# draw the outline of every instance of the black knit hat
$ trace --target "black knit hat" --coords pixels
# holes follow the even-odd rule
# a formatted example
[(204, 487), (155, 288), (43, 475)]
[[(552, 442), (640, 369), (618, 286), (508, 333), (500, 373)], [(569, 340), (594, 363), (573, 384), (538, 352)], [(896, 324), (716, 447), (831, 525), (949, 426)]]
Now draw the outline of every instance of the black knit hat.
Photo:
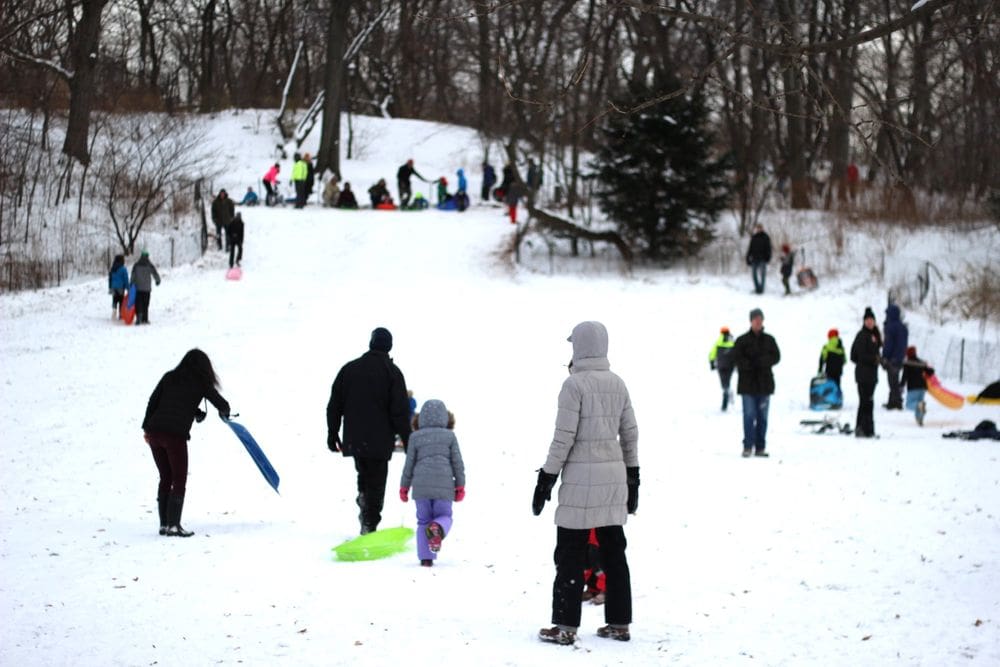
[(370, 350), (384, 352), (388, 353), (391, 350), (393, 342), (391, 333), (386, 329), (382, 327), (378, 327), (372, 331), (369, 347)]
[(863, 319), (872, 318), (872, 319), (876, 319), (876, 317), (871, 307), (870, 306), (866, 308), (864, 312)]

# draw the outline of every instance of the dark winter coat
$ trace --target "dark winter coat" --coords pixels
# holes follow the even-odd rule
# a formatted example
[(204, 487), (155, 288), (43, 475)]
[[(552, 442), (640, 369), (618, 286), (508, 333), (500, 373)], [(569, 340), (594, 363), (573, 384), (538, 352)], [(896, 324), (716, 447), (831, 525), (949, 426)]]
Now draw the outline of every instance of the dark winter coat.
[(235, 213), (235, 207), (233, 201), (228, 196), (224, 197), (220, 195), (213, 200), (211, 207), (211, 217), (213, 222), (216, 226), (227, 227), (233, 218)]
[(206, 399), (216, 407), (220, 414), (228, 417), (230, 410), (229, 404), (219, 393), (216, 388), (189, 369), (177, 368), (166, 373), (160, 380), (149, 399), (142, 425), (144, 431), (170, 434), (190, 440), (190, 430), (202, 400)]
[(161, 283), (161, 279), (155, 267), (149, 259), (148, 255), (142, 255), (138, 261), (133, 265), (131, 284), (135, 284), (137, 291), (150, 292), (152, 288), (152, 284), (154, 280), (157, 286)]
[(819, 364), (818, 372), (825, 372), (826, 377), (832, 379), (839, 380), (842, 375), (843, 367), (846, 361), (846, 353), (839, 335), (828, 339), (828, 340), (822, 349)]
[(513, 168), (510, 164), (503, 166), (502, 173), (502, 180), (499, 187), (502, 191), (506, 192), (515, 179), (515, 173)]
[(869, 329), (862, 327), (856, 336), (851, 347), (850, 357), (855, 366), (855, 381), (860, 384), (877, 384), (878, 376), (878, 370), (881, 360), (880, 352), (881, 348), (881, 336), (877, 328)]
[(426, 181), (426, 179), (421, 175), (408, 163), (404, 163), (397, 171), (397, 183), (405, 183), (409, 185), (411, 177), (415, 175), (422, 180)]
[(886, 317), (883, 330), (884, 338), (882, 352), (882, 357), (895, 366), (900, 366), (903, 362), (908, 343), (908, 329), (901, 319), (899, 306), (890, 303), (886, 310)]
[(454, 500), (456, 487), (465, 487), (465, 476), (464, 465), (456, 436), (447, 426), (449, 419), (446, 405), (441, 400), (427, 400), (422, 407), (419, 416), (419, 429), (410, 434), (400, 487), (412, 488), (412, 499), (429, 499)]
[(772, 254), (772, 248), (770, 239), (766, 232), (760, 231), (752, 235), (747, 252), (746, 259), (748, 265), (761, 262), (767, 263), (771, 260)]
[(926, 361), (916, 357), (904, 359), (902, 376), (908, 390), (913, 389), (927, 389), (927, 383), (924, 374), (927, 371), (934, 372), (928, 365)]
[(774, 338), (763, 331), (755, 333), (751, 330), (736, 338), (733, 348), (733, 361), (739, 375), (737, 387), (737, 393), (741, 395), (769, 395), (774, 393), (775, 385), (772, 368), (780, 362), (780, 351)]
[(386, 352), (370, 350), (357, 359), (347, 363), (339, 372), (332, 386), (331, 395), (327, 408), (328, 432), (330, 436), (339, 434), (343, 420), (342, 453), (346, 456), (386, 460), (390, 459), (394, 449), (395, 435), (399, 435), (405, 446), (410, 437), (409, 406), (405, 379)]
[(531, 190), (538, 190), (542, 184), (542, 172), (540, 167), (533, 162), (530, 162), (526, 177), (527, 185)]
[(373, 208), (382, 202), (386, 201), (390, 198), (390, 194), (386, 186), (382, 183), (375, 183), (368, 191)]
[(483, 184), (485, 188), (491, 188), (496, 182), (496, 176), (494, 168), (490, 165), (486, 164), (483, 168)]
[(357, 209), (358, 205), (357, 201), (352, 190), (346, 189), (341, 191), (336, 203), (337, 208)]
[(236, 245), (242, 245), (244, 238), (244, 223), (241, 216), (234, 217), (226, 230), (228, 244)]
[(129, 285), (129, 274), (127, 269), (124, 264), (124, 260), (115, 260), (109, 272), (109, 289), (116, 290), (126, 290)]
[(307, 196), (313, 192), (315, 183), (315, 168), (312, 160), (306, 160), (306, 169), (307, 169), (305, 181), (306, 192)]
[(783, 254), (781, 259), (780, 274), (785, 278), (789, 278), (792, 274), (794, 262), (794, 251), (784, 254)]

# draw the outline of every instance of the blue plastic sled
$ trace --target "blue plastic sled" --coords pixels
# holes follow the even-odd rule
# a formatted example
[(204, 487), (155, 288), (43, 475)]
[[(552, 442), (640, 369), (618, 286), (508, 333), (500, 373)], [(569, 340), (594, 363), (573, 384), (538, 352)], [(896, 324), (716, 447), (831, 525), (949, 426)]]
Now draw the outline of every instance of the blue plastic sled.
[(126, 308), (134, 308), (135, 305), (137, 288), (133, 283), (129, 287), (127, 299)]
[(265, 479), (277, 493), (280, 480), (278, 475), (261, 449), (253, 437), (243, 425), (231, 420), (226, 420), (226, 422), (243, 444)]
[(836, 409), (840, 409), (843, 404), (843, 396), (841, 391), (833, 380), (829, 379), (824, 376), (819, 376), (812, 379), (810, 385), (810, 409), (817, 411)]

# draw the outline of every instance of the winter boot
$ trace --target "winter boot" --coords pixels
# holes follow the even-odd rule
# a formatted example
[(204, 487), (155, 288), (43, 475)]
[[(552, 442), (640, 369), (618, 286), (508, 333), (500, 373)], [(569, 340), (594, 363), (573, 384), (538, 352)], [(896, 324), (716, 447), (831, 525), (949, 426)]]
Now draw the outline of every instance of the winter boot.
[(420, 564), (421, 566), (426, 567), (431, 567), (434, 565), (434, 561), (431, 559), (421, 559)]
[(604, 638), (608, 638), (620, 641), (630, 641), (630, 634), (627, 626), (609, 625), (611, 624), (601, 627), (597, 631), (597, 636)]
[(440, 551), (441, 546), (444, 536), (444, 531), (440, 524), (436, 522), (432, 522), (427, 525), (426, 530), (425, 530), (428, 542), (428, 547), (431, 552), (436, 552)]
[(159, 535), (163, 536), (167, 534), (168, 522), (168, 499), (164, 497), (158, 497), (157, 500), (159, 519), (160, 524), (159, 527)]
[(729, 400), (729, 392), (724, 390), (723, 394), (721, 410), (726, 411), (728, 406)]
[(572, 645), (576, 639), (576, 633), (575, 629), (569, 629), (563, 626), (556, 626), (549, 628), (542, 628), (538, 634), (540, 641), (562, 645)]
[(919, 401), (917, 405), (915, 413), (916, 420), (919, 426), (923, 426), (924, 421), (924, 417), (926, 413), (926, 403), (923, 401)]
[(183, 509), (184, 496), (170, 495), (168, 499), (168, 523), (165, 534), (168, 536), (189, 537), (195, 534), (191, 531), (187, 531), (180, 525), (180, 521)]

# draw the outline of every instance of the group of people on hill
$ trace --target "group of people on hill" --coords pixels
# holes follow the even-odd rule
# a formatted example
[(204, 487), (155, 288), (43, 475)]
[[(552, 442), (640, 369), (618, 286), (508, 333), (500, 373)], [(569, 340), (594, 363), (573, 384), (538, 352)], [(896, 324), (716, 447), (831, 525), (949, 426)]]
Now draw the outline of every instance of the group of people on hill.
[(114, 257), (109, 272), (109, 292), (112, 297), (112, 317), (120, 319), (122, 315), (122, 307), (131, 288), (135, 287), (135, 297), (134, 301), (135, 313), (134, 325), (149, 324), (149, 308), (153, 283), (159, 286), (161, 281), (158, 271), (150, 259), (148, 250), (143, 248), (138, 259), (132, 267), (131, 278), (125, 264), (124, 255), (119, 254)]
[[(757, 225), (750, 239), (746, 255), (746, 263), (750, 267), (755, 293), (763, 294), (765, 290), (767, 264), (772, 260), (772, 246), (770, 238), (761, 225)], [(789, 243), (783, 243), (781, 247), (780, 266), (780, 273), (785, 296), (791, 294), (790, 280), (793, 270), (796, 253)], [(815, 279), (807, 269), (804, 275), (800, 272), (800, 285), (803, 279), (811, 279), (813, 284), (807, 287), (815, 287)]]
[(223, 239), (225, 239), (225, 247), (229, 254), (229, 267), (239, 266), (242, 260), (245, 226), (241, 213), (235, 211), (235, 205), (225, 189), (221, 189), (211, 204), (211, 216), (216, 232), (215, 237), (218, 250), (223, 250)]
[[(878, 367), (884, 368), (889, 384), (889, 400), (883, 407), (889, 410), (903, 410), (902, 386), (906, 386), (906, 409), (913, 410), (917, 423), (922, 426), (926, 412), (925, 392), (927, 387), (926, 376), (934, 372), (925, 360), (918, 358), (916, 347), (908, 345), (908, 328), (902, 320), (899, 306), (891, 303), (887, 308), (883, 334), (877, 326), (874, 313), (870, 307), (865, 309), (861, 328), (856, 335), (850, 349), (850, 359), (855, 365), (855, 377), (859, 399), (854, 434), (860, 438), (876, 438), (874, 422), (874, 393), (878, 380)], [(734, 340), (728, 326), (723, 326), (709, 353), (710, 370), (717, 371), (723, 392), (721, 409), (725, 412), (732, 399), (730, 384), (734, 370), (740, 374), (736, 392), (742, 396), (743, 419), (743, 456), (766, 456), (766, 438), (769, 398), (776, 390), (772, 369), (780, 360), (780, 351), (774, 338), (763, 331), (763, 311), (756, 307), (750, 313), (750, 329)], [(839, 391), (847, 355), (837, 328), (828, 330), (827, 342), (821, 347), (818, 372), (834, 383)]]

